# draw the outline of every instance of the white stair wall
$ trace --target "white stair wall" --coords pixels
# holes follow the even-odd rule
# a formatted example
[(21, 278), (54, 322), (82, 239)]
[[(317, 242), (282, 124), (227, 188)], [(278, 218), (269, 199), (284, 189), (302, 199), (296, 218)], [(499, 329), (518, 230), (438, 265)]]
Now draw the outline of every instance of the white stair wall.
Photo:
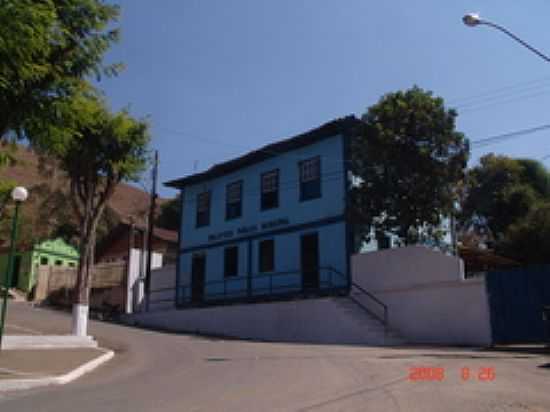
[(338, 344), (391, 345), (403, 343), (394, 333), (386, 334), (383, 324), (348, 297), (327, 297), (278, 302), (231, 305), (192, 309), (173, 310), (135, 314), (128, 318), (129, 322), (141, 326), (181, 332), (198, 333), (258, 340), (292, 342)]

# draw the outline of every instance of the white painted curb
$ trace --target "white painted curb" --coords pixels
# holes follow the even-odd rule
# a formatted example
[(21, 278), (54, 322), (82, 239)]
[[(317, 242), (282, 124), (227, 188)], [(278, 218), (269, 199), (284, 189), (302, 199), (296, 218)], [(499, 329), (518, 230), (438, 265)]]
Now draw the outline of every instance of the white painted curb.
[(97, 348), (98, 346), (97, 342), (90, 336), (60, 335), (6, 335), (2, 342), (2, 350), (32, 350), (41, 349), (39, 350), (52, 349), (85, 348)]
[(57, 376), (47, 376), (42, 378), (30, 379), (10, 379), (0, 380), (0, 392), (8, 391), (29, 389), (34, 388), (53, 385), (61, 385), (69, 383), (90, 372), (114, 357), (114, 351), (100, 348), (98, 349), (104, 353), (98, 357), (92, 360), (63, 375)]

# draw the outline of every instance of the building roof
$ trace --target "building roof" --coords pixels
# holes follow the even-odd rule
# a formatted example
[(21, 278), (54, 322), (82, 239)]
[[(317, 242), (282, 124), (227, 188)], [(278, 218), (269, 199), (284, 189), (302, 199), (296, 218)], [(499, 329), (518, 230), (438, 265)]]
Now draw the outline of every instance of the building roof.
[[(153, 230), (153, 236), (158, 239), (166, 241), (172, 243), (177, 243), (178, 241), (178, 232), (173, 230), (166, 229), (158, 227), (154, 227)], [(145, 227), (137, 226), (136, 229), (145, 232), (146, 228)]]
[[(131, 223), (127, 221), (121, 221), (103, 240), (96, 250), (96, 259), (98, 260), (102, 258), (106, 253), (108, 251), (111, 244), (122, 236), (127, 237)], [(155, 227), (153, 229), (153, 238), (172, 244), (177, 245), (178, 241), (178, 232), (176, 231)], [(147, 228), (142, 224), (134, 223), (134, 230), (145, 233)]]
[[(153, 228), (153, 237), (162, 240), (166, 241), (170, 243), (178, 243), (178, 232), (173, 230), (166, 229), (155, 226)], [(124, 231), (130, 229), (131, 223), (127, 220), (122, 220), (118, 226), (118, 230)], [(147, 232), (147, 226), (139, 222), (134, 222), (134, 229), (141, 232)]]
[[(40, 249), (42, 252), (46, 252), (59, 253), (59, 250), (55, 250), (55, 246), (63, 245), (63, 247), (71, 249), (78, 254), (78, 250), (77, 248), (60, 237), (55, 238), (51, 238), (38, 240), (32, 242), (28, 241), (29, 242), (16, 243), (16, 252), (19, 253), (30, 252), (36, 249)], [(10, 249), (9, 245), (5, 246), (3, 245), (0, 249), (0, 254), (5, 254), (9, 253)], [(52, 250), (49, 246), (53, 244), (54, 248)], [(48, 247), (40, 247), (46, 245), (44, 244), (48, 244)]]
[(352, 115), (346, 117), (334, 120), (308, 132), (270, 144), (241, 156), (222, 163), (216, 164), (206, 171), (163, 183), (166, 187), (181, 188), (188, 185), (200, 183), (235, 171), (289, 151), (293, 150), (316, 143), (324, 139), (340, 135), (349, 136), (363, 123), (358, 119)]

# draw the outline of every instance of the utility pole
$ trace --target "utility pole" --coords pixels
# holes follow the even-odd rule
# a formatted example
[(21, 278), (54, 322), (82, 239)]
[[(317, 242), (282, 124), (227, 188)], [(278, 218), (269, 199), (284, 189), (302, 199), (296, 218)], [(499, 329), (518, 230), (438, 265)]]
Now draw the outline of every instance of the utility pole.
[(147, 313), (149, 310), (150, 301), (151, 279), (152, 248), (153, 244), (153, 233), (155, 214), (157, 195), (158, 162), (158, 151), (155, 151), (154, 163), (152, 173), (152, 184), (148, 224), (147, 255), (145, 287), (145, 308)]

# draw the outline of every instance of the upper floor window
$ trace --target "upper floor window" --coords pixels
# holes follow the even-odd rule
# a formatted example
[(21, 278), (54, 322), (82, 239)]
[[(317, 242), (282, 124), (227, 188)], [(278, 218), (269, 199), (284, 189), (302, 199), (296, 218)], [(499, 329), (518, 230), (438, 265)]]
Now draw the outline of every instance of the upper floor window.
[(269, 172), (263, 173), (261, 176), (261, 210), (266, 210), (278, 207), (279, 203), (279, 170), (274, 170)]
[(208, 191), (198, 194), (197, 199), (197, 205), (196, 226), (199, 227), (206, 226), (210, 224), (210, 193), (211, 192)]
[(237, 218), (242, 215), (242, 181), (238, 181), (227, 185), (226, 190), (226, 220)]
[(299, 162), (300, 186), (300, 201), (304, 201), (322, 197), (321, 196), (321, 183), (320, 172), (321, 166), (320, 161), (320, 157), (316, 157)]

